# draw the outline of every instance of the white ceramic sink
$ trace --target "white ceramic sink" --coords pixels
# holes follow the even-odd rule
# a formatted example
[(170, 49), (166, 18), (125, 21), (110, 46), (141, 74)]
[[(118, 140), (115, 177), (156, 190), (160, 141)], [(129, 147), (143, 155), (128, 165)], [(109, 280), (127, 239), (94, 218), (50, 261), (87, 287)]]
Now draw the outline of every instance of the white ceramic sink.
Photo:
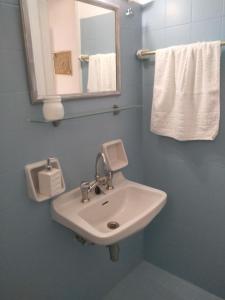
[[(68, 228), (72, 230), (88, 241), (96, 244), (105, 245), (111, 245), (125, 238), (142, 229), (150, 223), (154, 217), (158, 214), (165, 204), (167, 196), (165, 192), (143, 185), (125, 179), (121, 172), (114, 175), (114, 189), (110, 191), (106, 191), (106, 194), (96, 195), (93, 192), (90, 196), (90, 201), (87, 203), (81, 203), (81, 194), (79, 188), (73, 190), (60, 196), (52, 202), (52, 215), (53, 219)], [(115, 229), (111, 229), (106, 225), (110, 222), (117, 222), (120, 226)]]

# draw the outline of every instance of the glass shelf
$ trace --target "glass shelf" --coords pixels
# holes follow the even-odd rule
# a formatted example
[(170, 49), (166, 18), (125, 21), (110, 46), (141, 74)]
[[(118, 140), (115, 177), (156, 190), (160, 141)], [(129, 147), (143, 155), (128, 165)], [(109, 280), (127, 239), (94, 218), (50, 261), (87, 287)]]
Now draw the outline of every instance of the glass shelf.
[(137, 105), (123, 106), (119, 106), (115, 105), (111, 108), (107, 108), (102, 110), (89, 112), (83, 113), (72, 114), (67, 114), (62, 120), (51, 122), (44, 120), (42, 117), (38, 118), (32, 118), (27, 121), (29, 121), (33, 123), (42, 123), (46, 124), (53, 123), (54, 126), (58, 126), (61, 121), (68, 120), (83, 118), (91, 116), (95, 116), (101, 114), (113, 113), (113, 115), (117, 115), (122, 111), (142, 108), (142, 105)]

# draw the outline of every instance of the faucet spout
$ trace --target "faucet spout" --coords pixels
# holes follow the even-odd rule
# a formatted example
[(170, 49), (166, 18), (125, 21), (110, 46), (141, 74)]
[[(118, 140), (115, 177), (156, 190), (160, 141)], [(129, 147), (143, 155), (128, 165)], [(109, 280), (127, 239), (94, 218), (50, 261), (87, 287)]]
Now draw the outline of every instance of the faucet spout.
[[(96, 159), (95, 168), (95, 180), (98, 182), (100, 182), (102, 178), (104, 179), (103, 182), (105, 183), (107, 191), (108, 190), (112, 190), (113, 188), (113, 182), (112, 184), (113, 175), (112, 171), (111, 171), (108, 169), (104, 153), (100, 152), (97, 155)], [(99, 167), (99, 163), (101, 159), (103, 163), (103, 172), (104, 172), (103, 176), (100, 176)]]
[[(80, 187), (82, 199), (80, 200), (84, 203), (89, 201), (89, 193), (95, 189), (97, 187), (99, 188), (101, 192), (105, 192), (101, 189), (105, 185), (107, 190), (111, 190), (114, 188), (113, 185), (113, 173), (108, 169), (104, 153), (99, 152), (97, 155), (95, 163), (95, 179), (93, 182), (89, 182), (85, 181), (81, 182)], [(104, 174), (100, 175), (99, 168), (99, 163), (102, 159), (103, 167), (103, 173)]]
[(99, 167), (99, 163), (101, 159), (103, 163), (104, 172), (104, 175), (103, 176), (107, 175), (106, 174), (106, 160), (104, 154), (101, 152), (100, 151), (97, 155), (95, 163), (95, 178), (98, 182), (98, 180), (101, 176), (100, 177)]

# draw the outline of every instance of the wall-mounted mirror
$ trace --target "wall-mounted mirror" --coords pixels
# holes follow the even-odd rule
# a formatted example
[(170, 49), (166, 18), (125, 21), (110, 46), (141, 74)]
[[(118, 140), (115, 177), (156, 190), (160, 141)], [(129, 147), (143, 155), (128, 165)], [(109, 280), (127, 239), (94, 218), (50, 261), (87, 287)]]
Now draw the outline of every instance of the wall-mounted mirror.
[(96, 97), (120, 94), (120, 57), (119, 18), (118, 7), (108, 3), (94, 0), (20, 0), (23, 24), (28, 67), (28, 71), (30, 82), (32, 102), (41, 101), (48, 97), (57, 95), (65, 99)]

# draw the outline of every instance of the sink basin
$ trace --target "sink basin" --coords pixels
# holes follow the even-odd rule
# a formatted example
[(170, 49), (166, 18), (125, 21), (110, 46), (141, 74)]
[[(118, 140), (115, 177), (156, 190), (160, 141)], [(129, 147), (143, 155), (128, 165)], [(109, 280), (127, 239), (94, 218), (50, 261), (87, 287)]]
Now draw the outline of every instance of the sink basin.
[(124, 178), (123, 174), (120, 172), (115, 174), (113, 179), (114, 189), (110, 191), (106, 191), (105, 194), (95, 195), (95, 193), (91, 193), (89, 203), (82, 203), (80, 189), (78, 188), (64, 194), (52, 201), (51, 209), (53, 219), (68, 228), (72, 230), (89, 242), (101, 245), (111, 245), (131, 235), (147, 226), (165, 205), (167, 196), (165, 192), (143, 185), (130, 181)]

